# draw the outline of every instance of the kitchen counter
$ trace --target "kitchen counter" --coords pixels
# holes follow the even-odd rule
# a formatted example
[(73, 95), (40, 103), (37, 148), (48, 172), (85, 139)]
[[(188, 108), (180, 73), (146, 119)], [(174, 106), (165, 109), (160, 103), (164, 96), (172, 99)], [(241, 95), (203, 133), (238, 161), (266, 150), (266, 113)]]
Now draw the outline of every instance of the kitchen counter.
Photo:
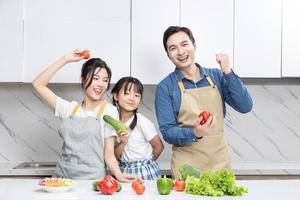
[[(300, 175), (300, 163), (281, 163), (275, 164), (265, 163), (242, 163), (244, 164), (236, 163), (232, 163), (232, 169), (236, 175)], [(14, 168), (22, 163), (0, 163), (0, 176), (51, 176), (53, 173), (55, 163), (52, 167), (38, 167), (20, 168), (16, 169)], [(161, 170), (162, 170), (162, 174), (170, 174), (170, 167), (171, 169), (170, 163), (164, 162), (159, 162)]]
[(220, 200), (237, 199), (262, 200), (266, 199), (279, 200), (285, 199), (286, 200), (300, 200), (300, 180), (243, 180), (237, 181), (237, 185), (248, 187), (248, 194), (238, 197), (225, 196), (223, 197), (210, 197), (190, 195), (183, 192), (172, 191), (170, 195), (159, 195), (156, 188), (156, 182), (146, 182), (146, 192), (142, 195), (136, 195), (131, 188), (130, 184), (123, 183), (121, 192), (110, 195), (103, 195), (98, 192), (92, 190), (92, 181), (81, 180), (77, 181), (76, 187), (69, 191), (59, 193), (47, 192), (41, 189), (38, 185), (38, 179), (6, 179), (0, 179), (0, 189), (1, 199), (10, 200), (29, 199), (33, 200), (38, 199), (49, 199), (54, 200), (58, 199), (62, 200), (66, 199), (70, 200), (85, 199), (91, 200), (96, 199), (110, 199), (115, 200), (120, 199), (124, 200), (141, 199), (171, 200), (184, 199), (186, 200), (191, 199), (216, 199)]

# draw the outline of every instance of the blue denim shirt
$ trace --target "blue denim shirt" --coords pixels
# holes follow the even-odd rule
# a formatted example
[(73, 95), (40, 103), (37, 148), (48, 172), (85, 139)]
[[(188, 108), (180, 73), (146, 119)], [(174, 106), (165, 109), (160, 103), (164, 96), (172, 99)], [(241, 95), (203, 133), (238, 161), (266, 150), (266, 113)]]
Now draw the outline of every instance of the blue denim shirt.
[(204, 87), (209, 85), (205, 77), (206, 76), (210, 76), (220, 92), (223, 104), (223, 114), (225, 118), (226, 111), (225, 102), (238, 112), (245, 113), (249, 112), (252, 108), (253, 104), (251, 97), (246, 88), (237, 75), (235, 75), (233, 71), (226, 75), (219, 69), (215, 68), (211, 69), (202, 67), (197, 64), (200, 70), (200, 77), (196, 83), (185, 78), (181, 72), (177, 68), (159, 83), (156, 89), (155, 106), (156, 114), (160, 130), (165, 141), (171, 144), (189, 144), (198, 140), (193, 133), (193, 128), (182, 128), (177, 126), (177, 119), (181, 102), (181, 92), (178, 86), (178, 80), (182, 80), (185, 88), (187, 89)]

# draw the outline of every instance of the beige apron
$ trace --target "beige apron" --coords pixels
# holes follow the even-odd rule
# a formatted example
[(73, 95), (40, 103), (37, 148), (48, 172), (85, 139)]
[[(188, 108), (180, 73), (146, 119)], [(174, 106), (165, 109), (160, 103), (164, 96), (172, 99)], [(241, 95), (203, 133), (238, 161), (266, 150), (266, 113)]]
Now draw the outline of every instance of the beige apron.
[(209, 84), (209, 86), (199, 88), (185, 89), (181, 80), (178, 81), (178, 85), (181, 91), (181, 103), (177, 122), (179, 127), (194, 127), (195, 124), (199, 122), (199, 113), (202, 111), (208, 111), (214, 114), (216, 122), (216, 126), (212, 135), (210, 136), (205, 136), (192, 144), (184, 145), (173, 145), (172, 150), (173, 150), (172, 161), (172, 174), (175, 179), (179, 179), (181, 177), (179, 171), (180, 166), (184, 164), (188, 164), (201, 171), (221, 169), (221, 168), (230, 169), (230, 158), (227, 145), (227, 141), (224, 132), (223, 109), (221, 97), (217, 88), (214, 84), (211, 78), (208, 75), (206, 78)]

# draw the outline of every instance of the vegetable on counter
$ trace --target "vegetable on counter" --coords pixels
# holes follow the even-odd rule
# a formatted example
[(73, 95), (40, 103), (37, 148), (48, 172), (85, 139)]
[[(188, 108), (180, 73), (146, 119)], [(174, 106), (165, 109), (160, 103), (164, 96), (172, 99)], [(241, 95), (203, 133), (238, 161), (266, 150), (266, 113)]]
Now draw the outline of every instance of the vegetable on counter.
[(184, 191), (185, 187), (185, 181), (181, 180), (175, 180), (177, 181), (173, 182), (173, 189), (179, 192), (180, 192)]
[(122, 189), (122, 185), (119, 181), (118, 184), (118, 188), (116, 192), (120, 192)]
[(170, 194), (171, 191), (173, 187), (173, 183), (172, 179), (164, 177), (165, 178), (159, 178), (157, 181), (157, 189), (159, 193), (159, 194), (163, 195), (167, 195)]
[(92, 182), (93, 190), (98, 191), (99, 191), (97, 187), (98, 183), (102, 180), (96, 180)]
[[(99, 191), (98, 187), (97, 187), (99, 182), (101, 182), (101, 180), (96, 180), (92, 182), (93, 190), (98, 191)], [(121, 183), (117, 181), (118, 185), (118, 188), (116, 192), (120, 192), (122, 189), (122, 184)]]
[(214, 172), (210, 171), (205, 172), (201, 174), (200, 178), (198, 178), (191, 176), (187, 176), (186, 181), (186, 183), (185, 192), (189, 194), (199, 195), (212, 196), (220, 196), (227, 195), (236, 196), (240, 196), (248, 192), (247, 188), (241, 186), (237, 186), (235, 183), (235, 176), (233, 171), (226, 170), (222, 169), (224, 170), (218, 170)]
[(134, 190), (136, 194), (140, 195), (144, 193), (145, 191), (145, 185), (144, 184), (137, 181), (133, 182), (131, 186), (133, 190)]
[(192, 176), (198, 178), (200, 177), (200, 173), (199, 170), (198, 170), (194, 168), (191, 165), (185, 164), (183, 165), (179, 168), (179, 171), (183, 180), (186, 180), (187, 175), (188, 176)]
[(125, 125), (118, 120), (114, 119), (114, 118), (108, 115), (104, 115), (103, 118), (104, 121), (109, 124), (117, 131), (122, 133), (123, 132), (127, 132), (128, 130)]
[(118, 189), (118, 184), (117, 180), (112, 177), (113, 176), (108, 175), (106, 176), (105, 176), (103, 180), (97, 183), (97, 187), (99, 191), (105, 195), (110, 195), (117, 191)]

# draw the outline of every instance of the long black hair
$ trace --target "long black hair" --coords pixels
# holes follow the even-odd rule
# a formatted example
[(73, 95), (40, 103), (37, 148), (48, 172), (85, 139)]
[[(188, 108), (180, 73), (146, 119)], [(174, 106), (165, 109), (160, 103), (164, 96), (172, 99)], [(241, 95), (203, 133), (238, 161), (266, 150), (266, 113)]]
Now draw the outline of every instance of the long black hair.
[(107, 90), (108, 90), (110, 86), (110, 82), (112, 74), (110, 69), (106, 63), (106, 62), (99, 58), (91, 58), (84, 63), (81, 70), (81, 85), (82, 89), (87, 89), (91, 84), (93, 80), (93, 77), (95, 74), (96, 69), (98, 68), (102, 69), (103, 68), (107, 71), (108, 77), (108, 86)]
[[(137, 78), (131, 77), (123, 77), (115, 84), (111, 92), (112, 94), (116, 94), (118, 95), (120, 91), (124, 88), (124, 95), (126, 91), (127, 90), (131, 90), (133, 86), (135, 91), (141, 95), (141, 99), (142, 97), (144, 88), (142, 84)], [(132, 131), (134, 129), (137, 123), (137, 115), (136, 115), (138, 108), (134, 110), (134, 118), (129, 127)], [(116, 99), (115, 100), (114, 95), (112, 95), (113, 97), (113, 105), (114, 105), (118, 107), (118, 103)], [(121, 113), (119, 110), (119, 115), (121, 119)]]

